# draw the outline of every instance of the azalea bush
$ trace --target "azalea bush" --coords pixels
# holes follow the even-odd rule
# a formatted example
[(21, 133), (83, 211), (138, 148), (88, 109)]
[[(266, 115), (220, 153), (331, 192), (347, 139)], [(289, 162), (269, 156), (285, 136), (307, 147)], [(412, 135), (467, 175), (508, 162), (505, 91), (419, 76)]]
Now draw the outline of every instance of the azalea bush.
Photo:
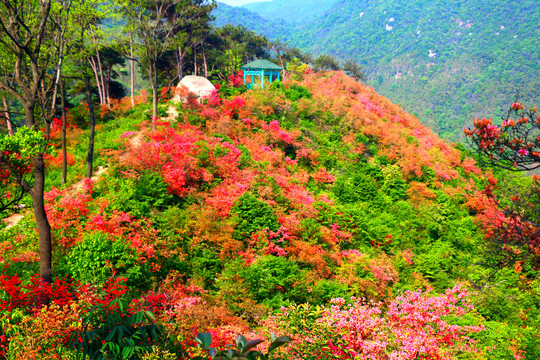
[[(540, 165), (540, 114), (536, 108), (527, 109), (523, 104), (515, 102), (511, 106), (500, 125), (493, 123), (492, 119), (475, 119), (473, 128), (465, 129), (464, 132), (480, 159), (501, 168), (513, 171), (529, 171), (537, 169)], [(532, 175), (533, 182), (525, 195), (517, 193), (510, 197), (511, 203), (504, 210), (483, 209), (483, 224), (487, 230), (487, 238), (490, 250), (496, 254), (503, 253), (497, 260), (498, 267), (513, 266), (520, 270), (524, 263), (530, 263), (536, 270), (540, 265), (540, 218), (538, 214), (538, 207), (540, 196), (540, 176)], [(494, 192), (498, 186), (495, 180), (487, 184), (484, 190), (485, 197), (496, 204), (500, 203)]]
[(379, 303), (370, 303), (365, 300), (352, 298), (349, 302), (341, 298), (332, 300), (328, 307), (314, 307), (305, 305), (282, 308), (282, 312), (269, 320), (272, 325), (288, 332), (292, 337), (301, 336), (302, 340), (295, 340), (289, 351), (293, 357), (314, 359), (318, 358), (329, 359), (406, 359), (427, 358), (454, 359), (457, 352), (468, 353), (479, 351), (473, 336), (484, 329), (474, 317), (469, 317), (470, 325), (456, 325), (457, 319), (474, 313), (473, 307), (470, 303), (470, 294), (460, 287), (456, 287), (439, 296), (431, 296), (418, 292), (409, 291), (392, 301), (387, 308)]

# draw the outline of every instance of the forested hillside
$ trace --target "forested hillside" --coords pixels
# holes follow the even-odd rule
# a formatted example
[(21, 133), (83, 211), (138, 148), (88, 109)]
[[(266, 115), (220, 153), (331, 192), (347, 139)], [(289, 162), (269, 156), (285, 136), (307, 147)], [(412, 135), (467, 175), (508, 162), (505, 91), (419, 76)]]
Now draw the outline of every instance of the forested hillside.
[(298, 0), (294, 1), (284, 0), (275, 0), (271, 1), (267, 1), (250, 3), (243, 6), (243, 7), (268, 19), (280, 19), (289, 23), (305, 21), (311, 18), (318, 17), (331, 8), (333, 4), (337, 2), (337, 0)]
[[(378, 91), (417, 115), (429, 126), (444, 137), (456, 140), (462, 139), (461, 130), (470, 118), (481, 116), (499, 117), (518, 94), (525, 102), (539, 102), (539, 55), (540, 9), (536, 1), (409, 1), (399, 0), (379, 2), (343, 0), (337, 3), (323, 15), (315, 19), (298, 23), (294, 29), (278, 31), (272, 25), (273, 31), (292, 44), (315, 54), (322, 53), (332, 54), (344, 59), (351, 58), (361, 63), (367, 75), (367, 82)], [(216, 20), (222, 23), (228, 21), (218, 11)]]
[(245, 26), (245, 27), (258, 33), (276, 39), (280, 39), (289, 32), (291, 26), (282, 20), (271, 20), (264, 18), (257, 14), (243, 8), (230, 6), (219, 2), (219, 5), (213, 13), (216, 17), (215, 21), (215, 25), (220, 27), (229, 24)]

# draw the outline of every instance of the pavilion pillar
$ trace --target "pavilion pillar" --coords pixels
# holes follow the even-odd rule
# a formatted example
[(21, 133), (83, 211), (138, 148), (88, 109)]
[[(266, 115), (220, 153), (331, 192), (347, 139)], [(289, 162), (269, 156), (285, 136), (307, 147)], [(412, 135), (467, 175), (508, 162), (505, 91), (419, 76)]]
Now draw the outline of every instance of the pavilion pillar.
[(264, 88), (264, 69), (263, 70), (262, 68), (260, 77), (261, 81), (261, 88)]
[(277, 81), (280, 81), (280, 75), (281, 71), (278, 71), (277, 74)]

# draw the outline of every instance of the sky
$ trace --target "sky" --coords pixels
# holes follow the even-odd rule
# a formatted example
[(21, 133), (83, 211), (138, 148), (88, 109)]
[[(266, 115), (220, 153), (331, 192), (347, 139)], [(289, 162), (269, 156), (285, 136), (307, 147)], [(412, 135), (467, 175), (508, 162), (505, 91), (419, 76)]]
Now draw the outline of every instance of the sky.
[[(262, 1), (265, 1), (263, 0), (219, 0), (217, 1), (222, 2), (229, 5), (236, 6), (244, 5), (244, 4)], [(270, 0), (265, 0), (268, 1)]]

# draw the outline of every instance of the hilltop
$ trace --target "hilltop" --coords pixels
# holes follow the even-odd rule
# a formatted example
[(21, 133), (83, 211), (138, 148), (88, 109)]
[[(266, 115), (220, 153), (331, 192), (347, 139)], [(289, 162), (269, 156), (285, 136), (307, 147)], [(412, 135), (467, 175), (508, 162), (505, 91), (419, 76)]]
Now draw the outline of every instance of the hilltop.
[[(518, 94), (524, 102), (538, 103), (540, 99), (538, 77), (539, 51), (540, 11), (535, 0), (519, 1), (410, 1), (398, 0), (381, 2), (341, 0), (316, 18), (285, 26), (272, 22), (270, 33), (261, 32), (272, 38), (279, 38), (316, 55), (323, 53), (332, 54), (344, 59), (353, 59), (362, 64), (367, 75), (367, 82), (382, 94), (414, 113), (442, 137), (454, 140), (462, 139), (461, 130), (471, 118), (483, 116), (498, 118)], [(292, 2), (289, 8), (273, 8), (272, 18), (277, 16), (295, 18), (293, 4), (300, 6), (303, 2)], [(234, 21), (250, 27), (251, 14), (242, 9), (243, 15), (237, 15)], [(216, 12), (218, 24), (228, 23), (229, 18), (220, 12)], [(264, 21), (258, 18), (256, 31), (263, 28)], [(259, 11), (258, 16), (266, 13), (254, 5), (253, 9)]]

